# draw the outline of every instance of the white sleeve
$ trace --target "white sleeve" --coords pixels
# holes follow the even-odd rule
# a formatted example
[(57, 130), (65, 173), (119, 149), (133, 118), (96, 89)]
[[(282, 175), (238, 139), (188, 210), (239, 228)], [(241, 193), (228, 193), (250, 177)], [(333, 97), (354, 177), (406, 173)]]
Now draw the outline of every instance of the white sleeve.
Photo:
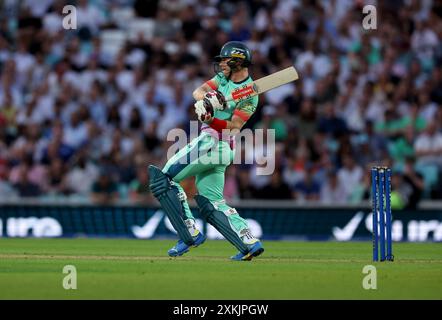
[(414, 147), (415, 151), (427, 151), (429, 148), (428, 143), (428, 139), (427, 139), (423, 136), (418, 136), (414, 144)]

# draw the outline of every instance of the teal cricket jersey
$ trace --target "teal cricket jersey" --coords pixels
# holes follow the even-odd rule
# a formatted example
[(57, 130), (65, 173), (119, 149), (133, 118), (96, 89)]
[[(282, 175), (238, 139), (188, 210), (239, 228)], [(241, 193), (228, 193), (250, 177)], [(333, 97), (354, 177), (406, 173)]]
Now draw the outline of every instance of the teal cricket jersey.
[[(254, 96), (246, 100), (236, 103), (233, 101), (228, 102), (228, 107), (224, 110), (216, 110), (214, 116), (215, 117), (224, 120), (230, 120), (234, 114), (240, 116), (246, 122), (253, 114), (256, 110), (258, 105), (258, 96)], [(254, 82), (250, 76), (244, 80), (240, 82), (234, 82), (226, 78), (222, 72), (220, 72), (214, 77), (210, 80), (206, 82), (213, 90), (217, 90), (223, 94), (227, 99), (231, 94), (234, 90), (252, 82)]]

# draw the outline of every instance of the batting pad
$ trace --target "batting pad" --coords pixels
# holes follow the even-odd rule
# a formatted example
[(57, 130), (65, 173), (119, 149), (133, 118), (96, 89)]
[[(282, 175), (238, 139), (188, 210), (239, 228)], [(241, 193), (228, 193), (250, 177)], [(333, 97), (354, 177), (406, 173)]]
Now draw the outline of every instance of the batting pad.
[(172, 225), (177, 232), (181, 240), (186, 244), (190, 246), (193, 245), (194, 241), (184, 221), (186, 219), (183, 204), (179, 198), (179, 193), (177, 188), (173, 187), (168, 177), (158, 168), (150, 164), (149, 168), (150, 184), (150, 188), (153, 194), (158, 200), (169, 219)]
[(200, 210), (200, 212), (204, 219), (212, 225), (231, 243), (241, 252), (244, 254), (247, 254), (249, 250), (248, 248), (239, 237), (235, 231), (231, 227), (228, 218), (222, 211), (216, 210), (210, 200), (205, 197), (197, 194), (194, 198)]

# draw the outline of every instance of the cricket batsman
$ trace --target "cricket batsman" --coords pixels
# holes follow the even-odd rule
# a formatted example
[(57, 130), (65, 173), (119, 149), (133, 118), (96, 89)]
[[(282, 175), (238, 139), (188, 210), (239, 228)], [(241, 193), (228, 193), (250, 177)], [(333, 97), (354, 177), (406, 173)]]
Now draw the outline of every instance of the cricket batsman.
[(192, 94), (196, 101), (194, 107), (198, 118), (202, 123), (201, 131), (198, 137), (169, 159), (162, 170), (152, 165), (149, 166), (150, 182), (150, 188), (153, 194), (158, 200), (180, 238), (176, 245), (168, 251), (169, 256), (176, 257), (188, 252), (190, 248), (200, 246), (206, 239), (202, 232), (197, 229), (194, 218), (188, 205), (186, 194), (178, 182), (195, 175), (198, 194), (194, 197), (203, 218), (212, 225), (234, 246), (238, 249), (239, 253), (231, 257), (232, 260), (239, 261), (250, 260), (254, 257), (259, 256), (264, 250), (261, 242), (252, 235), (246, 220), (241, 217), (235, 209), (227, 205), (223, 195), (226, 168), (233, 160), (235, 152), (234, 134), (238, 132), (255, 111), (258, 103), (258, 95), (237, 103), (233, 101), (226, 101), (225, 97), (230, 97), (233, 90), (253, 81), (249, 75), (248, 68), (252, 61), (251, 52), (242, 42), (230, 41), (223, 46), (219, 55), (215, 57), (214, 67), (216, 75), (195, 90)]

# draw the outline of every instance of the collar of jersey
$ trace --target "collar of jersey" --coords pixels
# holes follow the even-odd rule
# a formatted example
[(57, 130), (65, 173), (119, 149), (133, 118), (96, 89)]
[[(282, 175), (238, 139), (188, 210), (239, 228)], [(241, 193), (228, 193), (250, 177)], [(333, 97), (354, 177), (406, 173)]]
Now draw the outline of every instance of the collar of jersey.
[(248, 80), (249, 80), (250, 76), (250, 74), (248, 77), (243, 80), (239, 82), (235, 82), (231, 81), (235, 84), (239, 84), (243, 83)]

